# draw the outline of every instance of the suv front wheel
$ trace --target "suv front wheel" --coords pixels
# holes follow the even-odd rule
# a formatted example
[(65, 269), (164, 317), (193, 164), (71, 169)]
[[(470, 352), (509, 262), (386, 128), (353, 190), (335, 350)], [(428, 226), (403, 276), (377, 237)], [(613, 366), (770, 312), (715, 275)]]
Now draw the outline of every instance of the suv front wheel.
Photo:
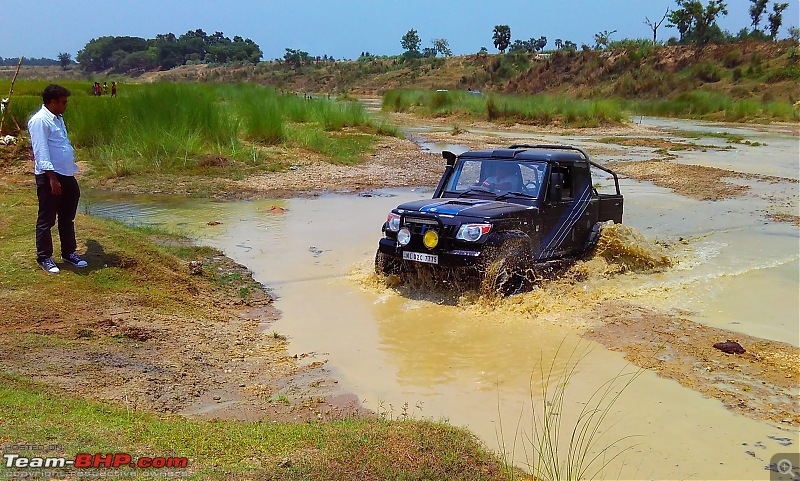
[(530, 256), (529, 249), (526, 243), (522, 241), (507, 241), (495, 250), (487, 260), (485, 265), (480, 287), (480, 294), (488, 296), (510, 296), (523, 292), (527, 283), (527, 268), (526, 261)]

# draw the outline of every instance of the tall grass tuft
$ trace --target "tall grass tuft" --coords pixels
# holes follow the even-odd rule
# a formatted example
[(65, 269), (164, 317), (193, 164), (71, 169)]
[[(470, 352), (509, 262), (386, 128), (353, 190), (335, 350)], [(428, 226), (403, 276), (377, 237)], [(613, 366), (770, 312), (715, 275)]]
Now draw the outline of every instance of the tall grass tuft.
[[(127, 86), (118, 98), (90, 96), (89, 82), (66, 85), (73, 92), (65, 118), (72, 142), (79, 151), (79, 160), (88, 160), (93, 173), (103, 177), (116, 177), (141, 174), (193, 174), (209, 166), (219, 167), (244, 162), (247, 168), (271, 168), (260, 147), (277, 145), (311, 150), (336, 163), (356, 163), (370, 149), (376, 135), (399, 135), (396, 129), (369, 116), (361, 104), (279, 94), (273, 89), (251, 84), (183, 84), (161, 83)], [(22, 81), (16, 88), (11, 113), (23, 129), (28, 117), (41, 106), (41, 91), (48, 82)]]
[(271, 145), (283, 143), (286, 139), (285, 123), (278, 100), (273, 96), (264, 96), (245, 102), (239, 102), (236, 109), (241, 117), (241, 126), (243, 138), (250, 141)]
[(723, 93), (701, 91), (697, 90), (680, 94), (671, 99), (658, 101), (638, 101), (629, 103), (625, 106), (638, 115), (650, 115), (666, 117), (691, 118), (737, 122), (752, 121), (800, 121), (800, 108), (794, 107), (787, 102), (761, 102), (753, 100), (735, 100)]
[(384, 111), (414, 112), (421, 115), (432, 116), (451, 115), (493, 121), (518, 122), (542, 125), (558, 124), (585, 127), (626, 122), (626, 115), (622, 109), (620, 103), (614, 100), (578, 100), (563, 96), (549, 96), (479, 95), (466, 91), (444, 91), (392, 90), (384, 95), (382, 107)]
[[(635, 436), (627, 435), (601, 445), (602, 431), (613, 406), (625, 390), (644, 370), (626, 372), (626, 367), (600, 386), (585, 402), (580, 402), (583, 406), (574, 420), (566, 421), (567, 386), (577, 372), (578, 367), (586, 358), (591, 351), (587, 348), (580, 349), (577, 343), (570, 353), (563, 369), (556, 366), (557, 360), (564, 345), (563, 339), (548, 367), (540, 363), (540, 387), (537, 397), (533, 374), (531, 375), (530, 394), (531, 424), (527, 431), (522, 426), (525, 407), (521, 413), (515, 430), (513, 454), (519, 441), (524, 445), (525, 466), (534, 479), (561, 480), (603, 479), (603, 472), (611, 462), (633, 447), (633, 445), (619, 447)], [(505, 449), (503, 437), (503, 423), (500, 419), (500, 430), (501, 444)], [(513, 461), (505, 453), (507, 466), (513, 465)]]

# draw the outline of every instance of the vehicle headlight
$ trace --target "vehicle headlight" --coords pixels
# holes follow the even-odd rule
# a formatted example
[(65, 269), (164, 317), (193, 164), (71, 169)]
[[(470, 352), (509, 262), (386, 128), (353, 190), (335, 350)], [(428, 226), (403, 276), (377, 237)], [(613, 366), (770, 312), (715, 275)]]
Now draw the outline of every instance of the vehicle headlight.
[(490, 232), (491, 228), (491, 224), (462, 224), (459, 229), (456, 235), (456, 239), (472, 242), (479, 240), (484, 235)]
[(397, 241), (401, 246), (405, 246), (410, 242), (411, 238), (411, 234), (408, 228), (404, 227), (398, 231), (397, 237)]
[(400, 229), (400, 215), (392, 213), (389, 213), (387, 217), (387, 230), (391, 231), (396, 232)]
[(435, 248), (438, 244), (439, 240), (439, 236), (437, 230), (429, 230), (424, 233), (423, 239), (423, 243), (427, 248), (431, 249)]

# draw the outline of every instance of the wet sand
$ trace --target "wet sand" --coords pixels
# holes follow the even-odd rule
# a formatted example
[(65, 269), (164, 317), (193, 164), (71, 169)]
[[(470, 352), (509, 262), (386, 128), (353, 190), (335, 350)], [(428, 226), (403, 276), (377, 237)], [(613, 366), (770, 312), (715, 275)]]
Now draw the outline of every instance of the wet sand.
[[(770, 421), (788, 426), (800, 427), (800, 411), (797, 404), (798, 388), (800, 384), (800, 348), (781, 342), (762, 339), (731, 331), (707, 326), (688, 320), (678, 312), (661, 313), (625, 302), (608, 302), (596, 310), (595, 317), (602, 323), (585, 331), (584, 337), (600, 342), (611, 350), (623, 352), (627, 360), (640, 367), (655, 371), (659, 376), (677, 381), (683, 386), (719, 400), (730, 410), (754, 419)], [(712, 346), (727, 341), (738, 342), (746, 351), (741, 354), (728, 354)]]

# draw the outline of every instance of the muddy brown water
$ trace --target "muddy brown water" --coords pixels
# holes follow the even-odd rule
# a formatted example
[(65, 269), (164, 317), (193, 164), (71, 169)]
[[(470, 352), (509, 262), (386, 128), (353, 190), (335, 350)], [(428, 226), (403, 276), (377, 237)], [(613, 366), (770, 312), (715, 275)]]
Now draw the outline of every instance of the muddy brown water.
[[(219, 249), (254, 272), (254, 277), (274, 292), (282, 318), (270, 328), (288, 336), (291, 352), (309, 354), (308, 361), (325, 360), (342, 388), (356, 393), (367, 407), (392, 418), (430, 418), (468, 427), (490, 447), (522, 467), (532, 461), (531, 433), (544, 386), (555, 389), (573, 364), (573, 348), (586, 355), (569, 376), (564, 404), (553, 407), (568, 433), (560, 437), (562, 453), (568, 448), (570, 427), (606, 383), (622, 373), (635, 372), (621, 354), (580, 338), (583, 328), (593, 325), (592, 310), (618, 299), (661, 312), (677, 311), (695, 322), (799, 346), (800, 281), (797, 226), (767, 220), (764, 213), (775, 209), (776, 197), (797, 211), (797, 183), (773, 183), (739, 180), (752, 187), (745, 196), (714, 202), (691, 200), (652, 185), (623, 178), (626, 224), (645, 237), (639, 248), (654, 248), (662, 240), (675, 264), (668, 269), (614, 276), (593, 272), (567, 292), (556, 285), (500, 301), (388, 286), (371, 272), (381, 224), (391, 208), (401, 202), (431, 196), (431, 189), (384, 189), (368, 195), (329, 195), (313, 198), (226, 202), (189, 200), (156, 196), (121, 196), (87, 192), (84, 209), (95, 215), (113, 217), (132, 223), (161, 225)], [(765, 468), (775, 454), (798, 451), (797, 429), (730, 413), (720, 402), (643, 370), (610, 407), (592, 451), (610, 462), (596, 479), (769, 479)], [(795, 136), (735, 129), (767, 146), (683, 153), (676, 161), (798, 179), (798, 141)], [(723, 126), (645, 119), (660, 128), (719, 131)], [(627, 160), (653, 157), (651, 148), (625, 148)], [(591, 146), (593, 139), (538, 136), (547, 140)], [(794, 441), (788, 448), (774, 439), (787, 437)], [(544, 381), (542, 371), (553, 371), (550, 382)]]

